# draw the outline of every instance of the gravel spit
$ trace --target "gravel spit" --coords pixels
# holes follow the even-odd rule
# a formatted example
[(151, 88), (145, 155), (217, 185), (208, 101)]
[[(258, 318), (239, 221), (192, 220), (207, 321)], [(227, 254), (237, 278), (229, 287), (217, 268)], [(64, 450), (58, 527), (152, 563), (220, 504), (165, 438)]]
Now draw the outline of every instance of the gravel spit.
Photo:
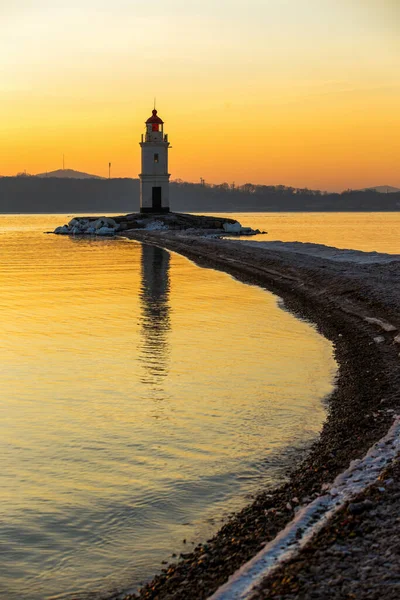
[[(329, 400), (329, 415), (319, 438), (301, 464), (290, 473), (287, 483), (275, 490), (261, 491), (252, 503), (230, 519), (214, 537), (167, 566), (137, 592), (119, 596), (128, 600), (205, 600), (243, 564), (251, 558), (291, 520), (298, 504), (307, 503), (323, 492), (324, 488), (356, 458), (361, 458), (374, 443), (385, 435), (392, 422), (394, 414), (400, 412), (400, 345), (395, 341), (400, 332), (400, 261), (373, 263), (342, 262), (286, 250), (271, 250), (235, 241), (203, 238), (175, 232), (127, 231), (126, 237), (179, 252), (203, 266), (221, 269), (248, 283), (259, 285), (279, 295), (289, 311), (316, 324), (319, 331), (333, 342), (339, 367), (337, 387)], [(295, 559), (284, 565), (262, 584), (253, 599), (396, 599), (400, 597), (400, 476), (400, 465), (394, 461), (379, 481), (341, 510)]]

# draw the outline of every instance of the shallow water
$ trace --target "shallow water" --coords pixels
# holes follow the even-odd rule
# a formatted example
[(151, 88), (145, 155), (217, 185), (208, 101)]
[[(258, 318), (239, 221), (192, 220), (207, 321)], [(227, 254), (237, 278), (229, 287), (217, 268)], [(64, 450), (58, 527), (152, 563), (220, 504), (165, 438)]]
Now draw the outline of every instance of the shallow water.
[(331, 345), (311, 327), (280, 308), (276, 296), (210, 269), (201, 269), (179, 255), (124, 240), (95, 240), (46, 235), (42, 233), (67, 220), (67, 216), (0, 216), (0, 386), (1, 392), (0, 411), (0, 597), (9, 600), (34, 600), (97, 597), (97, 592), (128, 588), (151, 576), (172, 553), (188, 549), (218, 529), (221, 516), (244, 505), (259, 487), (278, 484), (300, 450), (314, 439), (325, 417), (323, 399), (331, 392), (335, 369)]

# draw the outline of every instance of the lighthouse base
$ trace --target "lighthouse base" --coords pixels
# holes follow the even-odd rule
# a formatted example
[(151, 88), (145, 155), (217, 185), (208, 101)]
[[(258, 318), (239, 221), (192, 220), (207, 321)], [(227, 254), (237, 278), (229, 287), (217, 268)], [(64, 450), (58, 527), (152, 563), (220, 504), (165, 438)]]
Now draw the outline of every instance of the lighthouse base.
[(149, 207), (140, 207), (140, 213), (144, 213), (161, 214), (169, 213), (170, 212), (170, 208), (168, 207), (161, 207), (157, 208)]
[(145, 213), (163, 214), (169, 212), (169, 174), (161, 176), (146, 175), (140, 174), (140, 212)]

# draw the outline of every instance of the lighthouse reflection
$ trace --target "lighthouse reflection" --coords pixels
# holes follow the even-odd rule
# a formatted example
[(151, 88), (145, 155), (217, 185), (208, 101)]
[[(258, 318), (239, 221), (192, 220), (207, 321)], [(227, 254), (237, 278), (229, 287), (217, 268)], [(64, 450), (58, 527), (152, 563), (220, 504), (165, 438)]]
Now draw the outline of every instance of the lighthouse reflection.
[(142, 382), (153, 386), (155, 390), (161, 391), (160, 385), (168, 373), (169, 363), (169, 354), (168, 333), (170, 329), (170, 309), (169, 302), (170, 280), (169, 274), (170, 264), (170, 253), (158, 247), (142, 244), (141, 269), (141, 279), (140, 298), (142, 314), (141, 322), (142, 332), (141, 362), (143, 363), (144, 371)]

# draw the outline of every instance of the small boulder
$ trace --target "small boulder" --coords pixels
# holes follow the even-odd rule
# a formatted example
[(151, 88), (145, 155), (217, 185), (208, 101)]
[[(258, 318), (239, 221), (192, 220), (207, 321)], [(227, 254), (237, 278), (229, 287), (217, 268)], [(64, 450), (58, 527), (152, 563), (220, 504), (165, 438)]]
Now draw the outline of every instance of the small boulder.
[(101, 219), (98, 219), (92, 223), (92, 227), (93, 227), (97, 230), (98, 230), (103, 227), (104, 227), (104, 220), (100, 218)]
[(73, 235), (82, 235), (83, 232), (81, 228), (77, 226), (75, 226), (70, 229), (69, 233)]
[(68, 235), (70, 232), (69, 226), (65, 225), (64, 226), (60, 226), (55, 229), (54, 232), (55, 234), (62, 235)]
[(226, 233), (240, 233), (242, 229), (242, 227), (240, 223), (239, 222), (231, 223), (226, 222), (223, 224), (223, 228)]
[(104, 227), (101, 227), (95, 231), (96, 235), (101, 236), (111, 236), (115, 235), (115, 231), (113, 228), (102, 226)]
[(253, 235), (255, 233), (251, 227), (242, 227), (240, 233), (242, 235)]
[(114, 219), (105, 217), (100, 217), (92, 223), (90, 224), (97, 230), (103, 227), (105, 227), (113, 229), (117, 229), (119, 226)]
[(371, 510), (375, 506), (373, 502), (368, 499), (366, 499), (366, 500), (358, 502), (350, 503), (348, 506), (348, 512), (353, 515), (357, 515), (363, 513), (364, 511)]
[(117, 229), (119, 226), (114, 219), (110, 218), (105, 218), (104, 220), (106, 226), (113, 229)]

